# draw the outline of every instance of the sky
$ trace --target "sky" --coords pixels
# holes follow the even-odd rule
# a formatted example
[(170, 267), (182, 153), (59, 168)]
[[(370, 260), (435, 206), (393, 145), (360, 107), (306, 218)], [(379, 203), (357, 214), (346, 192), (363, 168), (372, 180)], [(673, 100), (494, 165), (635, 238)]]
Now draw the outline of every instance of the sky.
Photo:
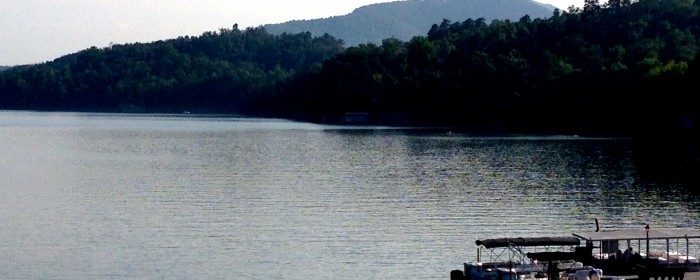
[[(186, 36), (198, 36), (207, 31), (216, 31), (222, 28), (230, 29), (236, 23), (240, 29), (271, 23), (279, 23), (291, 20), (314, 19), (348, 14), (359, 7), (371, 4), (392, 1), (388, 0), (300, 0), (293, 1), (275, 0), (0, 0), (0, 65), (7, 66), (41, 63), (95, 46), (101, 48), (114, 44), (122, 44), (140, 42), (144, 43)], [(582, 7), (584, 0), (537, 0), (538, 2), (552, 5), (563, 10), (571, 6)]]

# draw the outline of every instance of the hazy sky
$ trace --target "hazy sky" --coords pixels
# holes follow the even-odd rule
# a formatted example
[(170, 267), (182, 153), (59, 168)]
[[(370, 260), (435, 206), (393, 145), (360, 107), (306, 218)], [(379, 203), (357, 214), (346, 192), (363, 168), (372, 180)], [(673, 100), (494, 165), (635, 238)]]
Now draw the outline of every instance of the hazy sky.
[[(0, 0), (0, 65), (15, 65), (47, 62), (61, 56), (86, 49), (92, 46), (105, 47), (111, 43), (120, 44), (138, 42), (148, 42), (188, 35), (197, 36), (207, 31), (215, 31), (221, 28), (230, 28), (237, 23), (241, 29), (268, 23), (276, 23), (299, 19), (314, 19), (347, 14), (356, 8), (369, 4), (392, 1), (386, 0), (300, 0), (293, 1), (271, 0)], [(538, 0), (538, 2), (551, 4), (563, 10), (570, 6), (582, 6), (584, 0)]]

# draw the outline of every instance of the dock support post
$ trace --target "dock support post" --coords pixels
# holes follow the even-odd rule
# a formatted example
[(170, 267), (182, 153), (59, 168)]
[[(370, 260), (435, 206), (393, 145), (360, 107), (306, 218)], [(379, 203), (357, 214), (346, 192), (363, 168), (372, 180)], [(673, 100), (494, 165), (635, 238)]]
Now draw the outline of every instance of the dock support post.
[(646, 224), (645, 228), (646, 234), (646, 257), (648, 260), (649, 256), (649, 228), (650, 230), (649, 224)]

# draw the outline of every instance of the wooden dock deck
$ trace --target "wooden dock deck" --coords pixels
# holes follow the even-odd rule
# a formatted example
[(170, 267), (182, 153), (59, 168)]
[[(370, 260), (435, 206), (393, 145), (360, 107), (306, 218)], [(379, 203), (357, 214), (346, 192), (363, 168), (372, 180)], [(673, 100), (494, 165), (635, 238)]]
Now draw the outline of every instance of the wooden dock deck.
[[(700, 272), (686, 272), (684, 275), (684, 276), (683, 280), (700, 280)], [(637, 276), (633, 276), (629, 278), (625, 278), (626, 280), (629, 279), (637, 279), (642, 280), (637, 277)], [(657, 279), (651, 278), (648, 280), (672, 280), (670, 279)]]

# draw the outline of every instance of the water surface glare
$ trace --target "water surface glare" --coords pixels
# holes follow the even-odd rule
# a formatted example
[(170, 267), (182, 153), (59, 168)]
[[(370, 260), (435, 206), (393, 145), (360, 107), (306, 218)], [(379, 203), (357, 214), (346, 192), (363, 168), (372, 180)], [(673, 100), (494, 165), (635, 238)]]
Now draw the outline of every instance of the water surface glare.
[(657, 228), (700, 227), (700, 200), (682, 187), (664, 184), (645, 175), (635, 160), (637, 151), (629, 140), (570, 137), (483, 137), (451, 133), (438, 129), (397, 129), (382, 127), (340, 127), (291, 122), (282, 120), (173, 116), (0, 112), (0, 278), (7, 279), (394, 279), (448, 279), (450, 270), (461, 268), (461, 262), (473, 259), (476, 238), (537, 236), (544, 235), (570, 236), (572, 232), (593, 230), (596, 217), (606, 229), (642, 227), (646, 222)]

